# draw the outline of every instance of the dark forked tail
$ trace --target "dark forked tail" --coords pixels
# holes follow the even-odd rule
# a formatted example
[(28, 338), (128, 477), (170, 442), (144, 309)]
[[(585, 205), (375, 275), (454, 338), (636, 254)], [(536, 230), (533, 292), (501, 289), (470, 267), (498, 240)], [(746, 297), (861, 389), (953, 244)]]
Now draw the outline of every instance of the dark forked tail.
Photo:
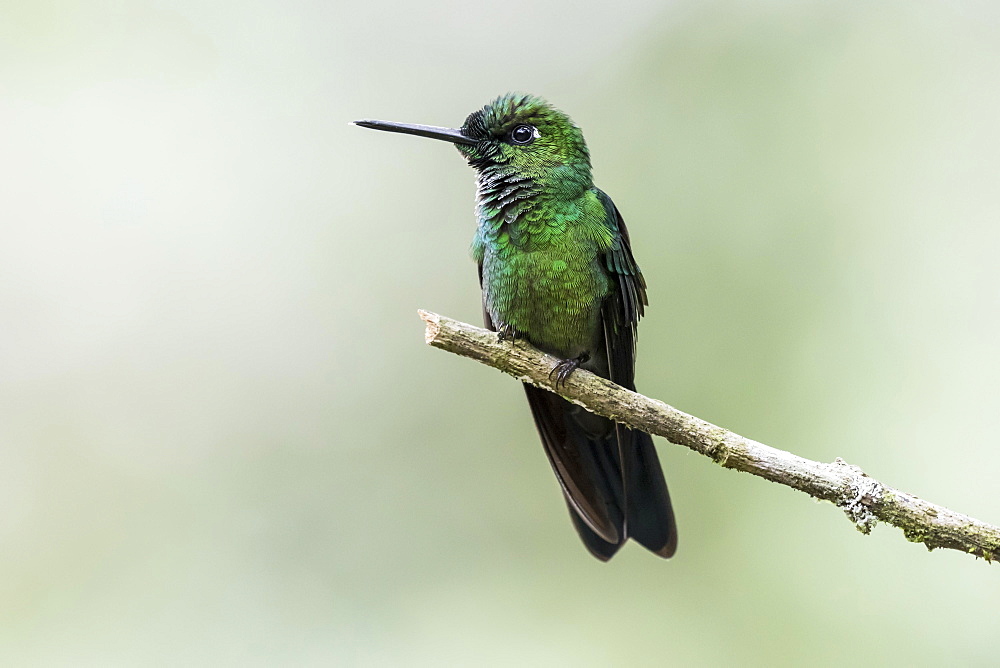
[[(548, 391), (525, 384), (525, 391), (547, 455), (563, 490), (574, 525), (588, 550), (601, 561), (609, 560), (629, 537), (666, 559), (675, 553), (677, 542), (676, 526), (668, 492), (660, 464), (650, 436), (642, 432), (629, 429), (587, 411)], [(623, 490), (621, 452), (631, 456)]]

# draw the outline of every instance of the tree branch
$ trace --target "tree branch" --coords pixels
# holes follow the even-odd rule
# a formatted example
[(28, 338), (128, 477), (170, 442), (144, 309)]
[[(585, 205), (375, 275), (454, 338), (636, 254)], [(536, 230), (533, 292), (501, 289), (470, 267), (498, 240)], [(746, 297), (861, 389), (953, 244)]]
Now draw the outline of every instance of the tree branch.
[(832, 463), (815, 462), (746, 438), (682, 412), (660, 401), (629, 391), (614, 383), (581, 369), (576, 370), (557, 391), (549, 374), (560, 360), (541, 352), (524, 342), (500, 343), (495, 333), (432, 313), (418, 311), (426, 326), (425, 341), (432, 346), (480, 361), (520, 380), (557, 393), (592, 412), (689, 448), (712, 459), (723, 467), (746, 472), (806, 493), (818, 499), (829, 501), (840, 507), (862, 533), (868, 534), (879, 520), (902, 529), (908, 541), (924, 543), (928, 549), (945, 548), (966, 552), (990, 561), (1000, 558), (1000, 528), (926, 501), (886, 485), (868, 476), (860, 469), (838, 458)]

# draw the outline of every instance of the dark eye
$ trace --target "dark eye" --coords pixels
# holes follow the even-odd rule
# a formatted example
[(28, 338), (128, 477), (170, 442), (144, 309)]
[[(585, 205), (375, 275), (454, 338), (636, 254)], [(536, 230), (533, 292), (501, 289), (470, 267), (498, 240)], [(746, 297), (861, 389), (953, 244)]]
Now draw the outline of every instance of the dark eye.
[(510, 136), (511, 141), (516, 144), (525, 145), (530, 144), (538, 136), (537, 131), (533, 126), (527, 125), (518, 125), (511, 131)]

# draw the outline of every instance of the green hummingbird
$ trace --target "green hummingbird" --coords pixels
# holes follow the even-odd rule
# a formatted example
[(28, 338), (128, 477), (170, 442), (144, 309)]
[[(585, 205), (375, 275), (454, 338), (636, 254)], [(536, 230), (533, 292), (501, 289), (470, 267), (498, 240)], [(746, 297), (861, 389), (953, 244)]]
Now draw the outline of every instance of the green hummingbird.
[[(647, 302), (645, 281), (634, 259), (625, 222), (612, 200), (593, 184), (590, 157), (581, 131), (567, 115), (536, 96), (507, 93), (469, 115), (459, 129), (371, 120), (355, 121), (358, 126), (451, 141), (478, 173), (476, 213), (478, 224), (471, 251), (478, 265), (485, 324), (503, 340), (522, 339), (563, 361), (552, 371), (557, 385), (581, 367), (634, 391), (636, 328)], [(523, 385), (544, 448), (564, 494), (575, 527), (588, 550), (601, 561), (609, 560), (629, 537), (665, 559), (674, 554), (677, 542), (675, 521), (666, 483), (650, 436), (591, 413), (544, 389)]]

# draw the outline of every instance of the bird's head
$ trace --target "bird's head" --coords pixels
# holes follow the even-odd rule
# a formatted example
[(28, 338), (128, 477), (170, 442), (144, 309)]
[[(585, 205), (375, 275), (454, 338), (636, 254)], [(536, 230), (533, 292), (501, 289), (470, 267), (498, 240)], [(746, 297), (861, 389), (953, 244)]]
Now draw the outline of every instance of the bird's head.
[(547, 185), (569, 184), (589, 185), (591, 176), (589, 154), (581, 131), (568, 116), (538, 97), (511, 93), (498, 98), (468, 116), (461, 128), (457, 129), (379, 121), (355, 121), (358, 125), (369, 128), (417, 135), (452, 142), (473, 167), (482, 172), (499, 172), (519, 175)]

